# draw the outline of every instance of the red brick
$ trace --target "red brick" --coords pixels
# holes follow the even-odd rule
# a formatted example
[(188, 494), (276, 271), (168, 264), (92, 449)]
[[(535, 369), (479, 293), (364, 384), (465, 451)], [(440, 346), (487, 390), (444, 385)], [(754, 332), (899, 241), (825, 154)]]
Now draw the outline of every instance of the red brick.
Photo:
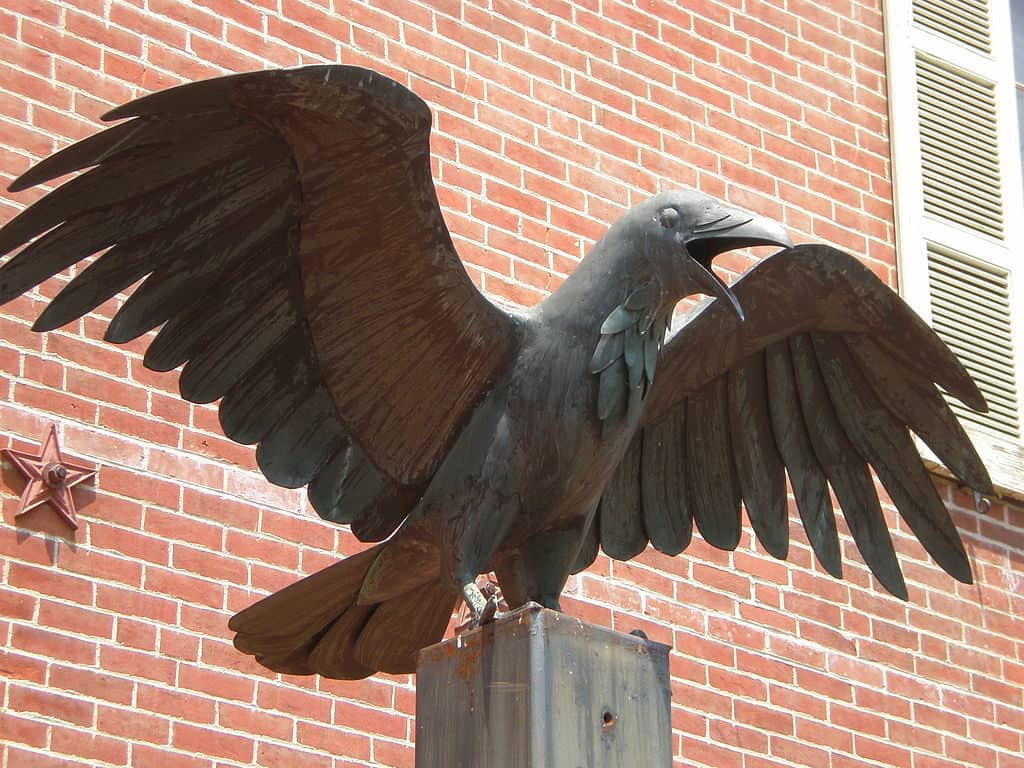
[(14, 392), (14, 401), (24, 406), (63, 416), (72, 419), (90, 423), (96, 419), (97, 408), (95, 404), (83, 400), (77, 396), (49, 389), (39, 388), (16, 381)]
[[(770, 750), (772, 755), (799, 765), (812, 766), (822, 765), (828, 762), (830, 758), (829, 752), (804, 743), (800, 741), (773, 736), (770, 742)], [(834, 759), (832, 764), (837, 764)]]
[(173, 624), (177, 613), (177, 606), (170, 600), (147, 593), (100, 583), (97, 587), (96, 607), (119, 614), (154, 620), (166, 624)]
[(78, 756), (110, 764), (123, 765), (127, 764), (128, 745), (125, 741), (98, 734), (60, 728), (56, 728), (53, 733), (51, 740), (50, 749), (58, 753)]
[(0, 615), (9, 618), (25, 620), (31, 619), (35, 613), (38, 599), (29, 594), (25, 594), (5, 589), (0, 589)]
[(100, 524), (95, 524), (90, 529), (90, 543), (98, 548), (120, 553), (133, 558), (143, 560), (160, 565), (168, 565), (169, 547), (166, 541), (131, 530)]
[(105, 646), (100, 648), (100, 666), (104, 669), (122, 675), (135, 677), (170, 684), (175, 680), (176, 664), (170, 660), (159, 658), (151, 654), (123, 648)]
[(101, 705), (98, 709), (97, 727), (105, 732), (138, 742), (146, 742), (158, 744), (166, 744), (169, 738), (170, 726), (170, 721), (164, 718), (148, 715), (133, 709), (120, 709)]
[(54, 664), (50, 668), (49, 685), (54, 688), (77, 692), (88, 697), (119, 704), (127, 705), (131, 703), (135, 683), (128, 679), (111, 675), (92, 669)]
[(172, 743), (176, 748), (190, 752), (196, 752), (239, 762), (251, 762), (256, 740), (205, 728), (200, 728), (177, 721), (173, 726)]
[(183, 541), (210, 549), (220, 549), (224, 535), (222, 528), (209, 522), (185, 515), (180, 512), (165, 512), (161, 510), (147, 509), (144, 524), (147, 531), (157, 536), (174, 541)]
[(215, 671), (204, 669), (183, 663), (178, 670), (178, 684), (181, 688), (199, 691), (216, 697), (239, 701), (252, 701), (255, 686), (254, 682), (248, 679)]
[[(104, 466), (101, 479), (101, 487), (111, 493), (128, 497), (134, 500), (155, 504), (159, 506), (177, 509), (181, 489), (175, 484), (147, 476), (139, 471), (127, 471), (111, 466)], [(147, 520), (155, 511), (147, 510)]]
[[(7, 755), (12, 766), (16, 765), (20, 768), (53, 768), (54, 764), (52, 754), (48, 752), (32, 752), (12, 746), (8, 748)], [(95, 764), (62, 757), (61, 768), (94, 768)]]
[[(218, 702), (218, 725), (232, 731), (256, 733), (262, 737), (285, 741), (291, 741), (295, 732), (296, 726), (294, 721), (290, 718), (261, 711), (255, 708), (251, 704), (237, 705), (226, 702)], [(337, 731), (331, 730), (335, 741), (338, 736)]]
[(39, 684), (44, 683), (47, 675), (47, 662), (39, 658), (18, 653), (8, 649), (0, 650), (0, 673), (8, 680), (23, 680)]
[(223, 605), (224, 597), (224, 585), (211, 580), (197, 578), (174, 570), (152, 567), (147, 567), (145, 579), (145, 589), (186, 602), (198, 603), (210, 607), (217, 608)]
[(181, 429), (177, 427), (152, 419), (140, 417), (120, 410), (101, 406), (98, 418), (99, 425), (120, 434), (148, 441), (155, 444), (176, 447), (180, 439)]
[(133, 757), (138, 765), (157, 765), (163, 768), (209, 768), (212, 764), (209, 758), (189, 755), (166, 749), (158, 749), (144, 744), (134, 743), (132, 748)]
[(283, 568), (297, 570), (299, 562), (299, 547), (289, 543), (279, 541), (257, 534), (250, 535), (236, 531), (228, 531), (226, 539), (225, 548), (232, 556), (245, 559), (266, 562), (272, 562)]
[(319, 723), (300, 720), (296, 722), (296, 740), (299, 744), (310, 747), (319, 751), (331, 753), (341, 757), (346, 757), (365, 761), (369, 761), (371, 754), (371, 738), (367, 735), (345, 730), (339, 730), (337, 726), (326, 726)]
[(393, 768), (414, 768), (414, 748), (410, 745), (382, 740), (374, 740), (373, 744), (375, 761), (378, 765)]
[(158, 647), (161, 654), (167, 656), (188, 661), (198, 661), (199, 643), (195, 636), (162, 627), (159, 634)]
[(14, 712), (30, 712), (81, 726), (89, 727), (93, 724), (95, 709), (95, 705), (90, 702), (77, 700), (71, 697), (45, 690), (28, 688), (21, 685), (13, 684), (8, 687), (8, 710)]
[(228, 616), (220, 611), (216, 611), (194, 605), (180, 604), (180, 627), (203, 634), (218, 637), (226, 637)]
[(208, 698), (178, 691), (166, 686), (148, 684), (142, 681), (138, 685), (137, 702), (136, 706), (140, 709), (174, 718), (180, 718), (182, 712), (188, 712), (190, 722), (195, 723), (210, 724), (214, 723), (216, 709), (214, 700)]
[(68, 632), (109, 639), (113, 637), (113, 616), (74, 605), (59, 603), (48, 600), (42, 600), (39, 605), (38, 618), (38, 624), (53, 627), (63, 632)]
[(259, 706), (263, 708), (282, 712), (306, 719), (312, 719), (323, 722), (329, 719), (332, 707), (332, 703), (328, 698), (293, 688), (272, 685), (262, 681), (258, 686), (256, 701)]
[(247, 568), (244, 562), (225, 555), (183, 545), (175, 544), (172, 551), (171, 566), (182, 572), (196, 574), (209, 579), (224, 582), (245, 584), (247, 576)]
[(11, 630), (11, 647), (57, 660), (61, 660), (76, 664), (90, 665), (96, 662), (97, 645), (94, 641), (68, 637), (59, 632), (23, 625), (14, 625)]
[(261, 741), (257, 747), (256, 765), (271, 767), (286, 765), (296, 765), (311, 766), (311, 768), (330, 768), (334, 765), (332, 756), (327, 754), (317, 754), (295, 747), (288, 747)]
[(4, 737), (6, 741), (22, 744), (39, 749), (46, 747), (49, 728), (48, 724), (43, 721), (20, 717), (7, 713), (4, 718)]
[(141, 650), (151, 651), (156, 650), (156, 642), (157, 630), (153, 625), (146, 622), (139, 621), (123, 616), (119, 616), (116, 623), (115, 638), (118, 644)]
[(59, 566), (69, 571), (88, 577), (110, 581), (115, 581), (123, 585), (141, 586), (142, 566), (137, 562), (120, 557), (111, 556), (95, 550), (81, 549), (74, 553), (68, 548), (59, 549), (58, 560)]

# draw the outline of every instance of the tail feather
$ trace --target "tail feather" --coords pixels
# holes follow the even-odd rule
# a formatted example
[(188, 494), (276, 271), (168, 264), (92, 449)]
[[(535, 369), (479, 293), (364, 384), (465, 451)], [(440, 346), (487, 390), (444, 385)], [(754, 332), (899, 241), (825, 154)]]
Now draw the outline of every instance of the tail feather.
[[(267, 597), (232, 617), (228, 626), (237, 633), (233, 642), (238, 650), (254, 656), (260, 664), (283, 674), (318, 674), (335, 679), (360, 679), (378, 671), (405, 673), (414, 671), (418, 650), (441, 639), (457, 599), (457, 591), (430, 575), (396, 595), (391, 589), (386, 597), (368, 604), (359, 598), (367, 576), (382, 554), (393, 543), (387, 542), (341, 561)], [(415, 573), (430, 572), (429, 566), (405, 559), (404, 568)]]
[(317, 643), (315, 639), (291, 650), (274, 655), (254, 654), (257, 661), (262, 665), (276, 672), (292, 675), (313, 675), (315, 671), (309, 662), (310, 649)]
[(367, 666), (382, 671), (398, 674), (415, 672), (418, 651), (442, 639), (456, 602), (457, 594), (453, 588), (438, 580), (420, 586), (405, 594), (383, 602), (376, 609), (360, 633), (354, 648), (355, 658)]
[(257, 638), (283, 638), (301, 636), (311, 637), (328, 624), (346, 607), (353, 602), (361, 587), (366, 573), (379, 554), (381, 547), (377, 546), (345, 559), (315, 573), (263, 599), (232, 617), (228, 627), (241, 635), (251, 635)]
[(356, 643), (368, 621), (380, 606), (374, 605), (365, 606), (353, 604), (333, 623), (310, 651), (308, 655), (308, 665), (318, 673), (327, 677), (337, 679), (362, 679), (378, 671), (361, 663), (354, 651)]
[(417, 588), (437, 580), (440, 576), (440, 556), (436, 543), (422, 530), (427, 526), (424, 521), (405, 526), (402, 535), (388, 542), (370, 567), (359, 593), (358, 600), (359, 604), (378, 604), (408, 593)]

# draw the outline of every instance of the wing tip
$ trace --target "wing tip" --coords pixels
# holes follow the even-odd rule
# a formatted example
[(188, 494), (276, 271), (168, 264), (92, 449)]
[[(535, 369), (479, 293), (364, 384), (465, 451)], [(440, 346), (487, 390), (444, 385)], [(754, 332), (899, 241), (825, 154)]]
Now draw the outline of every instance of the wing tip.
[(53, 318), (47, 316), (47, 311), (51, 305), (49, 305), (32, 324), (31, 329), (33, 332), (44, 333), (54, 330), (72, 321), (58, 322)]
[(140, 112), (136, 111), (138, 105), (146, 100), (149, 96), (144, 96), (113, 108), (104, 113), (100, 116), (100, 120), (104, 122), (112, 122), (129, 118), (142, 116)]
[(933, 557), (943, 570), (958, 582), (967, 585), (971, 585), (975, 582), (970, 561), (961, 539), (958, 534), (948, 553), (941, 559)]
[(104, 333), (103, 340), (107, 342), (119, 345), (129, 343), (143, 334), (135, 333), (126, 328), (122, 327), (123, 324), (117, 322), (117, 316), (115, 316), (108, 326)]
[(957, 360), (961, 368), (954, 379), (944, 383), (949, 393), (961, 401), (964, 405), (977, 413), (984, 414), (989, 412), (988, 403), (976, 382)]
[(887, 592), (904, 602), (909, 602), (909, 594), (905, 580), (902, 572), (897, 562), (892, 573), (885, 574), (878, 571), (871, 567), (872, 563), (867, 563), (874, 576)]
[(842, 564), (840, 560), (837, 560), (833, 563), (823, 561), (819, 559), (819, 562), (831, 576), (839, 580), (843, 580), (844, 576)]
[(56, 330), (82, 318), (87, 312), (83, 313), (69, 312), (66, 302), (60, 301), (61, 294), (50, 301), (32, 324), (31, 331), (39, 333), (44, 333)]
[(34, 165), (13, 180), (7, 187), (8, 192), (21, 192), (39, 184), (55, 178), (54, 174), (50, 172), (51, 159), (61, 154), (61, 152), (57, 152)]

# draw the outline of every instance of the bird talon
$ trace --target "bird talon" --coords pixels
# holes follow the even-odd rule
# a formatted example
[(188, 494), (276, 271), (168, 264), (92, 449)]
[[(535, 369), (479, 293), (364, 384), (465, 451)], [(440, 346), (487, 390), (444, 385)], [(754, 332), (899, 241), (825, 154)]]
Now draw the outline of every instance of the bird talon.
[(491, 595), (487, 600), (476, 622), (477, 627), (494, 621), (498, 613), (498, 600), (496, 595)]
[(469, 620), (455, 628), (455, 634), (460, 635), (493, 622), (503, 614), (498, 609), (498, 595), (490, 595), (482, 605), (478, 612), (471, 609)]

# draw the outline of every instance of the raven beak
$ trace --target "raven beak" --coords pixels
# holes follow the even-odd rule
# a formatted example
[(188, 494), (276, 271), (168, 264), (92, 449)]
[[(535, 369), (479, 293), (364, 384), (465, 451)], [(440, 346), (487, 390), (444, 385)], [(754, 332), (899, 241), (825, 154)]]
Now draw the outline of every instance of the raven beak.
[(712, 258), (724, 252), (752, 246), (773, 245), (792, 247), (792, 241), (780, 223), (764, 217), (719, 205), (706, 211), (702, 221), (696, 223), (685, 241), (686, 248), (692, 258), (691, 276), (697, 284), (700, 292), (729, 302), (740, 319), (744, 320), (744, 313), (735, 295), (711, 269)]
[(745, 320), (745, 314), (737, 298), (721, 278), (709, 268), (694, 260), (690, 263), (692, 267), (692, 276), (697, 284), (699, 292), (727, 302), (731, 305), (741, 322)]

